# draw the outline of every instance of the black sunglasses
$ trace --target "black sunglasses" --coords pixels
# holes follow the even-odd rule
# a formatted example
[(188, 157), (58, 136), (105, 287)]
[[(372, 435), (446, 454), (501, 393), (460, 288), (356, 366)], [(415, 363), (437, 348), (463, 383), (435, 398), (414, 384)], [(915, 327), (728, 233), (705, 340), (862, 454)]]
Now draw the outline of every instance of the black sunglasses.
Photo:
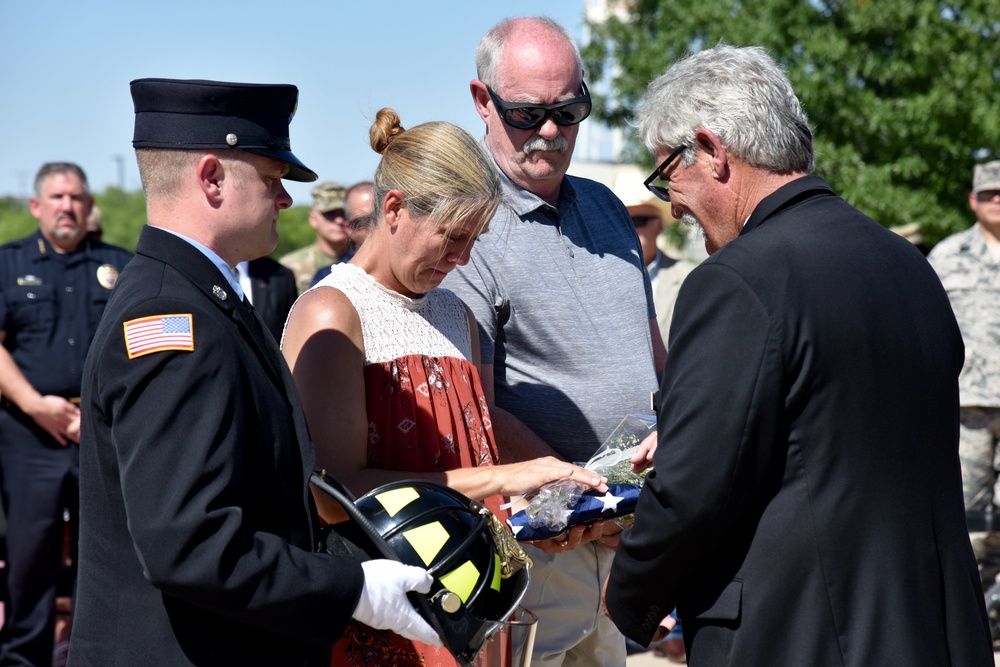
[(532, 103), (510, 103), (503, 100), (488, 86), (485, 86), (489, 94), (505, 123), (517, 129), (532, 129), (540, 127), (550, 116), (557, 125), (564, 126), (571, 126), (581, 122), (589, 116), (592, 106), (590, 93), (585, 83), (581, 81), (581, 85), (583, 94), (579, 97), (559, 103), (547, 105)]
[(668, 186), (653, 185), (652, 182), (659, 177), (667, 167), (687, 149), (688, 145), (682, 145), (672, 152), (653, 172), (644, 182), (644, 186), (652, 193), (660, 199), (669, 202), (670, 196)]

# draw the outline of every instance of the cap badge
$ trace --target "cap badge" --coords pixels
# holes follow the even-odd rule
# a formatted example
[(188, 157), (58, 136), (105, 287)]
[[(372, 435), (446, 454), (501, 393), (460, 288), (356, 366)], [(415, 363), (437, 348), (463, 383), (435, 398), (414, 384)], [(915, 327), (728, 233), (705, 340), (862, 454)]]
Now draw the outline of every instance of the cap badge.
[(223, 301), (227, 299), (228, 295), (224, 289), (218, 285), (213, 285), (212, 292), (214, 296)]
[(226, 137), (226, 141), (229, 146), (236, 146), (238, 142), (238, 136), (232, 133), (228, 133)]

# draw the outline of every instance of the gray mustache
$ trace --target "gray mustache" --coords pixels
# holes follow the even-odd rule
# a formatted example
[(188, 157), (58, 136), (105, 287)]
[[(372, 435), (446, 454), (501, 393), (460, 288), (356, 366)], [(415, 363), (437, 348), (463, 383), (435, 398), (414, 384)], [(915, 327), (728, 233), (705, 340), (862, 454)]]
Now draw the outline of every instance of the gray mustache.
[(569, 146), (568, 142), (564, 137), (559, 136), (552, 140), (545, 139), (545, 138), (536, 136), (525, 143), (523, 148), (524, 154), (529, 154), (536, 151), (552, 151), (565, 152)]

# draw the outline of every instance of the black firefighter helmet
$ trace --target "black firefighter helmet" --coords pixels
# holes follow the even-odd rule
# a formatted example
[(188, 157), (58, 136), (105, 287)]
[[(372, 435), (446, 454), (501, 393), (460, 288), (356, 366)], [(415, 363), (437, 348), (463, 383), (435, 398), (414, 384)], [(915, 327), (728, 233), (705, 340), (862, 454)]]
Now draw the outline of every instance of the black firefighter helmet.
[(335, 525), (336, 534), (328, 535), (323, 549), (332, 553), (345, 553), (341, 541), (346, 540), (361, 547), (369, 557), (388, 558), (426, 569), (435, 580), (428, 594), (409, 593), (416, 608), (439, 634), (445, 646), (462, 665), (469, 665), (487, 641), (515, 611), (528, 586), (530, 560), (503, 524), (482, 504), (446, 486), (426, 481), (406, 480), (383, 485), (354, 500), (343, 490), (330, 485), (328, 477), (313, 475), (312, 482), (344, 505), (352, 521)]

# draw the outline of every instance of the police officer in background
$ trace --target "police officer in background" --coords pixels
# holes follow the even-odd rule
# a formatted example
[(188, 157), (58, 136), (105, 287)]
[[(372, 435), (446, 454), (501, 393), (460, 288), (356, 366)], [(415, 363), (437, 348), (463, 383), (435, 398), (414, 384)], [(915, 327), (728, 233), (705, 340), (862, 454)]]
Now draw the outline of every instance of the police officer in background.
[(73, 163), (49, 163), (42, 166), (35, 179), (29, 212), (40, 222), (35, 234), (0, 246), (0, 432), (0, 468), (2, 475), (4, 508), (7, 516), (7, 575), (10, 605), (5, 611), (6, 639), (0, 648), (0, 665), (51, 665), (53, 654), (56, 591), (63, 545), (65, 509), (75, 514), (78, 503), (80, 410), (81, 382), (85, 357), (113, 287), (131, 254), (125, 250), (88, 237), (86, 221), (94, 205), (83, 170)]
[(133, 140), (147, 205), (147, 224), (105, 314), (86, 365), (81, 447), (81, 516), (79, 583), (69, 656), (70, 666), (151, 665), (321, 665), (323, 652), (352, 620), (440, 646), (442, 641), (406, 600), (407, 591), (429, 592), (432, 580), (426, 570), (383, 559), (365, 561), (316, 552), (318, 519), (308, 485), (315, 459), (295, 385), (276, 344), (243, 294), (232, 269), (240, 262), (267, 255), (277, 246), (279, 213), (293, 204), (282, 180), (311, 181), (317, 177), (289, 149), (289, 123), (298, 99), (295, 86), (143, 78), (130, 84), (136, 114)]

